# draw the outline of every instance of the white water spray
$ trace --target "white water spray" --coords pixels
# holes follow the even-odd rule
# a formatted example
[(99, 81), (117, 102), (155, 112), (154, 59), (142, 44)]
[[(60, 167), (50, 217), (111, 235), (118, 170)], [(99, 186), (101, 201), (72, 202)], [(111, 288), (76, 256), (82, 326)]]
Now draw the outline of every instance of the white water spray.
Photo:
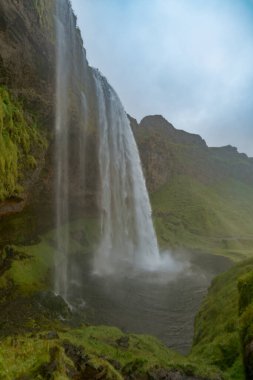
[(158, 267), (160, 263), (160, 258), (157, 241), (153, 226), (151, 215), (151, 208), (136, 144), (127, 115), (116, 93), (98, 71), (93, 71), (97, 94), (99, 126), (99, 159), (101, 190), (100, 208), (101, 212), (101, 242), (95, 256), (94, 269), (99, 274), (110, 274), (129, 267), (146, 270), (152, 270)]

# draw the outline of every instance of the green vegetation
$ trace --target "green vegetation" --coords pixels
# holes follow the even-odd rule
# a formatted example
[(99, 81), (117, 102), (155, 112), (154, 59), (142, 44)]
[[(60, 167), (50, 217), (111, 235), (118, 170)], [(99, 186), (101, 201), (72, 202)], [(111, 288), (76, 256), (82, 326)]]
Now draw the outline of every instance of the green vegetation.
[(37, 165), (37, 161), (36, 158), (40, 157), (41, 153), (46, 148), (46, 141), (35, 122), (29, 118), (24, 112), (21, 105), (14, 101), (8, 91), (4, 88), (0, 86), (0, 200), (3, 200), (12, 196), (16, 196), (24, 190), (22, 184), (26, 176), (30, 175)]
[(153, 209), (154, 221), (159, 241), (162, 246), (181, 247), (201, 250), (207, 252), (226, 255), (235, 260), (252, 255), (253, 247), (253, 221), (252, 217), (253, 213), (253, 197), (252, 186), (236, 180), (223, 181), (212, 185), (206, 185), (188, 176), (175, 176), (170, 182), (152, 195), (151, 200)]
[(229, 379), (238, 380), (244, 379), (244, 369), (243, 360), (245, 344), (253, 339), (253, 291), (253, 260), (251, 259), (240, 263), (227, 272), (215, 278), (206, 298), (203, 303), (200, 310), (197, 315), (195, 323), (195, 331), (193, 347), (190, 357), (201, 358), (207, 365), (214, 365), (218, 367), (227, 375)]
[[(53, 268), (54, 258), (56, 243), (56, 231), (53, 230), (40, 237), (39, 243), (28, 245), (23, 245), (13, 246), (5, 248), (1, 254), (0, 258), (3, 259), (4, 255), (8, 257), (8, 252), (10, 252), (11, 258), (11, 264), (4, 272), (0, 279), (0, 290), (11, 283), (20, 294), (30, 294), (36, 291), (48, 290), (50, 287), (50, 280)], [(79, 253), (86, 254), (90, 252), (97, 239), (98, 229), (97, 219), (80, 219), (70, 224), (70, 238), (69, 242), (72, 255), (78, 255)]]
[[(0, 379), (10, 380), (24, 376), (28, 379), (41, 379), (46, 370), (55, 379), (69, 379), (69, 373), (76, 373), (86, 375), (90, 372), (90, 377), (75, 377), (79, 378), (99, 378), (110, 379), (121, 380), (127, 375), (133, 378), (140, 378), (147, 379), (149, 374), (163, 368), (167, 371), (184, 373), (190, 375), (197, 375), (214, 379), (223, 379), (221, 372), (213, 367), (203, 366), (202, 362), (187, 359), (169, 350), (155, 338), (143, 335), (126, 335), (116, 328), (102, 326), (94, 327), (83, 326), (78, 329), (70, 329), (66, 327), (62, 327), (58, 334), (53, 332), (41, 332), (32, 337), (27, 335), (5, 338), (0, 345)], [(54, 361), (54, 365), (50, 366), (50, 362)]]
[[(0, 348), (0, 379), (11, 379), (23, 376), (28, 379), (40, 379), (51, 370), (55, 379), (70, 379), (69, 371), (89, 371), (95, 376), (103, 373), (106, 379), (123, 379), (125, 375), (137, 378), (149, 379), (153, 372), (160, 370), (178, 372), (191, 376), (197, 376), (210, 379), (244, 380), (243, 349), (253, 338), (253, 259), (239, 263), (226, 273), (219, 276), (214, 280), (208, 294), (196, 318), (194, 342), (191, 354), (186, 358), (170, 350), (153, 337), (132, 334), (126, 335), (116, 328), (101, 326), (81, 326), (73, 328), (73, 318), (59, 300), (47, 293), (43, 297), (50, 283), (50, 274), (52, 270), (55, 241), (55, 232), (51, 231), (41, 237), (41, 241), (34, 245), (13, 247), (11, 264), (1, 276), (0, 289), (1, 296), (0, 313), (0, 324), (6, 324), (5, 305), (12, 303), (11, 313), (8, 317), (6, 337), (1, 339)], [(97, 221), (93, 220), (77, 220), (70, 225), (70, 242), (73, 255), (81, 251), (89, 252), (97, 238)], [(70, 345), (75, 352), (81, 352), (85, 363), (81, 367), (69, 353), (66, 346)], [(55, 305), (60, 311), (60, 315), (64, 315), (65, 322), (59, 322), (59, 312), (54, 310)], [(58, 337), (49, 338), (52, 329)], [(74, 325), (84, 322), (77, 320)], [(3, 260), (9, 256), (7, 251)], [(11, 294), (7, 293), (11, 286)]]

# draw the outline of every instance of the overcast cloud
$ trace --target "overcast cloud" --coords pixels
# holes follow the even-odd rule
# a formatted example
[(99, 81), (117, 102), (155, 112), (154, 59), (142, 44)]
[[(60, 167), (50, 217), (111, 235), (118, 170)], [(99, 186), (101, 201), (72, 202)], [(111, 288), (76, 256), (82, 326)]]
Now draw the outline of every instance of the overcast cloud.
[(90, 64), (100, 69), (118, 93), (127, 112), (139, 120), (147, 114), (161, 114), (173, 123), (176, 128), (199, 134), (206, 139), (208, 144), (217, 146), (230, 144), (237, 146), (239, 150), (253, 156), (253, 2), (249, 0), (72, 0), (72, 4), (78, 20)]

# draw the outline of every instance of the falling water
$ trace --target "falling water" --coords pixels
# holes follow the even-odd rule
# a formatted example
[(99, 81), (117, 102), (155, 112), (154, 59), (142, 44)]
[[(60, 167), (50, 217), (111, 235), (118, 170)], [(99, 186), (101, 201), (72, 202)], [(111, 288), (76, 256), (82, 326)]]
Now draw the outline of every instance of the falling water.
[(96, 86), (99, 122), (99, 160), (101, 187), (100, 207), (101, 211), (101, 242), (95, 256), (95, 272), (102, 274), (113, 273), (129, 267), (147, 270), (151, 270), (159, 265), (160, 258), (157, 241), (153, 226), (151, 215), (151, 208), (137, 148), (127, 115), (116, 93), (98, 71), (94, 69), (93, 73)]
[[(98, 134), (98, 160), (99, 172), (96, 176), (100, 179), (98, 208), (101, 212), (101, 237), (99, 246), (95, 253), (94, 266), (95, 272), (102, 274), (114, 273), (129, 267), (147, 270), (151, 270), (160, 264), (160, 258), (157, 241), (152, 222), (150, 203), (141, 167), (138, 151), (127, 116), (117, 95), (104, 78), (95, 70), (88, 69), (84, 51), (80, 43), (73, 14), (69, 1), (56, 0), (56, 86), (55, 157), (56, 179), (55, 183), (56, 207), (56, 237), (55, 276), (54, 289), (56, 294), (60, 294), (64, 299), (70, 302), (71, 294), (70, 290), (71, 282), (76, 279), (77, 267), (80, 274), (84, 271), (70, 254), (70, 243), (69, 222), (73, 213), (72, 206), (72, 200), (76, 198), (77, 192), (80, 200), (85, 199), (85, 151), (89, 106), (87, 95), (93, 93), (88, 84), (86, 94), (85, 76), (90, 78), (89, 73), (93, 75), (95, 90), (92, 100), (97, 104), (96, 110), (98, 115), (97, 131), (93, 131), (93, 140)], [(96, 162), (96, 151), (93, 151), (94, 158)], [(80, 276), (80, 283), (85, 280)], [(94, 163), (92, 168), (96, 171)], [(95, 193), (96, 189), (91, 189)]]
[[(85, 174), (85, 130), (87, 122), (87, 102), (83, 87), (83, 77), (85, 70), (82, 70), (85, 59), (83, 47), (78, 46), (76, 26), (70, 3), (68, 1), (56, 0), (56, 16), (55, 20), (56, 30), (56, 102), (55, 135), (55, 169), (56, 173), (55, 190), (56, 230), (56, 244), (55, 265), (54, 288), (55, 293), (60, 295), (66, 300), (68, 300), (68, 292), (73, 272), (74, 263), (70, 256), (69, 237), (69, 223), (71, 211), (71, 171), (73, 176), (73, 167), (78, 168), (78, 179), (76, 179), (76, 187), (80, 187), (81, 191), (84, 192)], [(76, 145), (73, 147), (70, 142), (74, 127), (72, 118), (73, 112), (73, 104), (75, 104), (78, 110), (80, 120), (75, 120), (75, 139)]]
[[(56, 20), (56, 36), (57, 40), (56, 61), (56, 111), (55, 132), (56, 138), (55, 140), (56, 176), (56, 236), (57, 252), (55, 256), (55, 290), (56, 294), (60, 294), (65, 298), (67, 295), (67, 280), (68, 256), (69, 236), (67, 226), (64, 222), (68, 221), (69, 208), (69, 204), (68, 200), (69, 196), (68, 148), (68, 113), (67, 109), (68, 99), (68, 50), (66, 34), (66, 29), (58, 17)], [(56, 3), (57, 11), (58, 16), (61, 11), (59, 2)]]

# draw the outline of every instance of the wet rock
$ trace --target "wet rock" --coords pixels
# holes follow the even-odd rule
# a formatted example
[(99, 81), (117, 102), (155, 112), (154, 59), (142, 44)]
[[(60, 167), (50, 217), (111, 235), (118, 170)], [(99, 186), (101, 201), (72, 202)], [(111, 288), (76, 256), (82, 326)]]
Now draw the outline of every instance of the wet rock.
[(125, 336), (122, 337), (116, 340), (117, 345), (123, 348), (129, 348), (129, 337)]
[(52, 347), (50, 350), (50, 359), (49, 363), (45, 363), (41, 365), (38, 372), (39, 372), (39, 375), (41, 375), (43, 379), (48, 380), (53, 379), (54, 372), (57, 370), (58, 364), (57, 357), (59, 352), (59, 348), (57, 347)]
[(66, 318), (70, 317), (71, 313), (71, 311), (69, 307), (60, 295), (56, 295), (52, 292), (48, 291), (49, 292), (41, 292), (37, 293), (33, 296), (33, 300), (37, 303), (40, 308), (45, 311), (45, 309), (49, 313), (51, 317), (55, 318), (62, 317), (66, 319)]
[(12, 246), (7, 245), (2, 249), (0, 251), (0, 275), (1, 275), (11, 267), (13, 261), (16, 260), (22, 260), (28, 258), (29, 258), (29, 256), (25, 254), (14, 249)]
[(193, 376), (184, 374), (178, 371), (175, 371), (163, 369), (158, 369), (156, 370), (150, 371), (148, 374), (148, 380), (209, 380), (207, 379), (202, 379), (198, 377)]
[(252, 380), (253, 378), (253, 340), (245, 347), (244, 351), (244, 355), (245, 371), (246, 379), (248, 380)]
[(102, 366), (98, 368), (94, 368), (94, 367), (88, 364), (85, 371), (80, 379), (81, 380), (92, 380), (90, 379), (99, 380), (106, 380), (107, 378), (107, 373), (106, 368), (102, 367)]
[(111, 359), (106, 360), (117, 370), (120, 370), (121, 369), (121, 365), (117, 360)]
[(40, 336), (41, 340), (42, 339), (50, 340), (59, 339), (59, 336), (56, 331), (49, 331), (47, 334), (43, 335)]
[(87, 370), (86, 365), (89, 359), (89, 358), (84, 352), (84, 348), (81, 346), (76, 346), (71, 343), (68, 341), (64, 341), (63, 344), (64, 349), (65, 353), (73, 362), (76, 368), (79, 372), (83, 373)]

